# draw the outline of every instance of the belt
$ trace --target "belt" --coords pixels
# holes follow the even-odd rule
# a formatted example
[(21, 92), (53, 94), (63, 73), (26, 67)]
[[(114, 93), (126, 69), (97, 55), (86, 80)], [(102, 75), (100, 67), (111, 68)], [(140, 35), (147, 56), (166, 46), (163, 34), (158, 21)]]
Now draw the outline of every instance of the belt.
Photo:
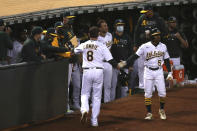
[(159, 67), (155, 68), (145, 66), (147, 67), (147, 68), (154, 71), (160, 69)]
[(101, 67), (84, 67), (86, 68), (82, 68), (85, 69), (104, 69)]

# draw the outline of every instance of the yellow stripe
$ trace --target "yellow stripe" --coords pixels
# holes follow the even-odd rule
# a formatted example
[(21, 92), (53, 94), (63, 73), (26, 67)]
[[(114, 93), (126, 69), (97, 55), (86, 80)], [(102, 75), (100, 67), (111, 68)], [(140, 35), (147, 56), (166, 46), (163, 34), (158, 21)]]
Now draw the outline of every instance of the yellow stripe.
[(126, 23), (124, 23), (118, 22), (120, 23), (116, 23), (116, 25), (124, 25)]
[(75, 18), (77, 16), (68, 16), (65, 18), (72, 19), (70, 18)]
[(147, 13), (149, 11), (147, 10), (144, 10), (140, 11), (140, 13)]
[(162, 34), (159, 32), (155, 32), (157, 33), (153, 33), (152, 36)]

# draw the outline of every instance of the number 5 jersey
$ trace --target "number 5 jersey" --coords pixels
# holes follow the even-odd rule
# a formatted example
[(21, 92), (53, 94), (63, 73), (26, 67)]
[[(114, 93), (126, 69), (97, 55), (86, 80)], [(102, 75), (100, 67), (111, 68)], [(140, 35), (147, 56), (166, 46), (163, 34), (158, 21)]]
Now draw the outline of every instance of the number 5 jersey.
[(144, 65), (150, 67), (154, 68), (161, 67), (163, 65), (164, 61), (164, 59), (168, 59), (169, 57), (169, 56), (166, 45), (160, 42), (157, 46), (154, 45), (150, 42), (148, 42), (140, 46), (136, 53), (138, 56), (142, 56), (144, 59)]

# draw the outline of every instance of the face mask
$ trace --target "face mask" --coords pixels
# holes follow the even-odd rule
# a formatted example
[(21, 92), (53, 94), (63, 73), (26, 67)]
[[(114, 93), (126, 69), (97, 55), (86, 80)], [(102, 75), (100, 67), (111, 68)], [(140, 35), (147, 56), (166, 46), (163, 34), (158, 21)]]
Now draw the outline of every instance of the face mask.
[(44, 37), (46, 36), (42, 35), (41, 36), (41, 40), (44, 40)]
[(117, 26), (117, 31), (119, 32), (123, 32), (124, 30), (124, 26)]

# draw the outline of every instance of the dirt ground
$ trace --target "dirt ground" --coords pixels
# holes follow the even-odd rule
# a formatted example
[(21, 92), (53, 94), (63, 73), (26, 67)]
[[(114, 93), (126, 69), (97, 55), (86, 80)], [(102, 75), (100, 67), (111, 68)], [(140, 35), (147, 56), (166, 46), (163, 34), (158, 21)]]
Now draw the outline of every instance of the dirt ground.
[(153, 105), (152, 107), (154, 120), (148, 121), (144, 120), (146, 112), (144, 105), (144, 99), (143, 94), (139, 94), (131, 96), (121, 99), (115, 101), (107, 104), (103, 104), (99, 118), (99, 127), (95, 128), (91, 127), (89, 123), (82, 125), (79, 121), (80, 117), (80, 113), (76, 112), (75, 114), (69, 115), (54, 121), (22, 129), (19, 130), (26, 131), (84, 131), (141, 131), (193, 131), (197, 130), (197, 88), (178, 88), (168, 91), (167, 96), (168, 96), (167, 101), (166, 108), (165, 108), (167, 116), (167, 120), (160, 120), (158, 113), (159, 106), (159, 102), (157, 94), (155, 92), (153, 99)]

